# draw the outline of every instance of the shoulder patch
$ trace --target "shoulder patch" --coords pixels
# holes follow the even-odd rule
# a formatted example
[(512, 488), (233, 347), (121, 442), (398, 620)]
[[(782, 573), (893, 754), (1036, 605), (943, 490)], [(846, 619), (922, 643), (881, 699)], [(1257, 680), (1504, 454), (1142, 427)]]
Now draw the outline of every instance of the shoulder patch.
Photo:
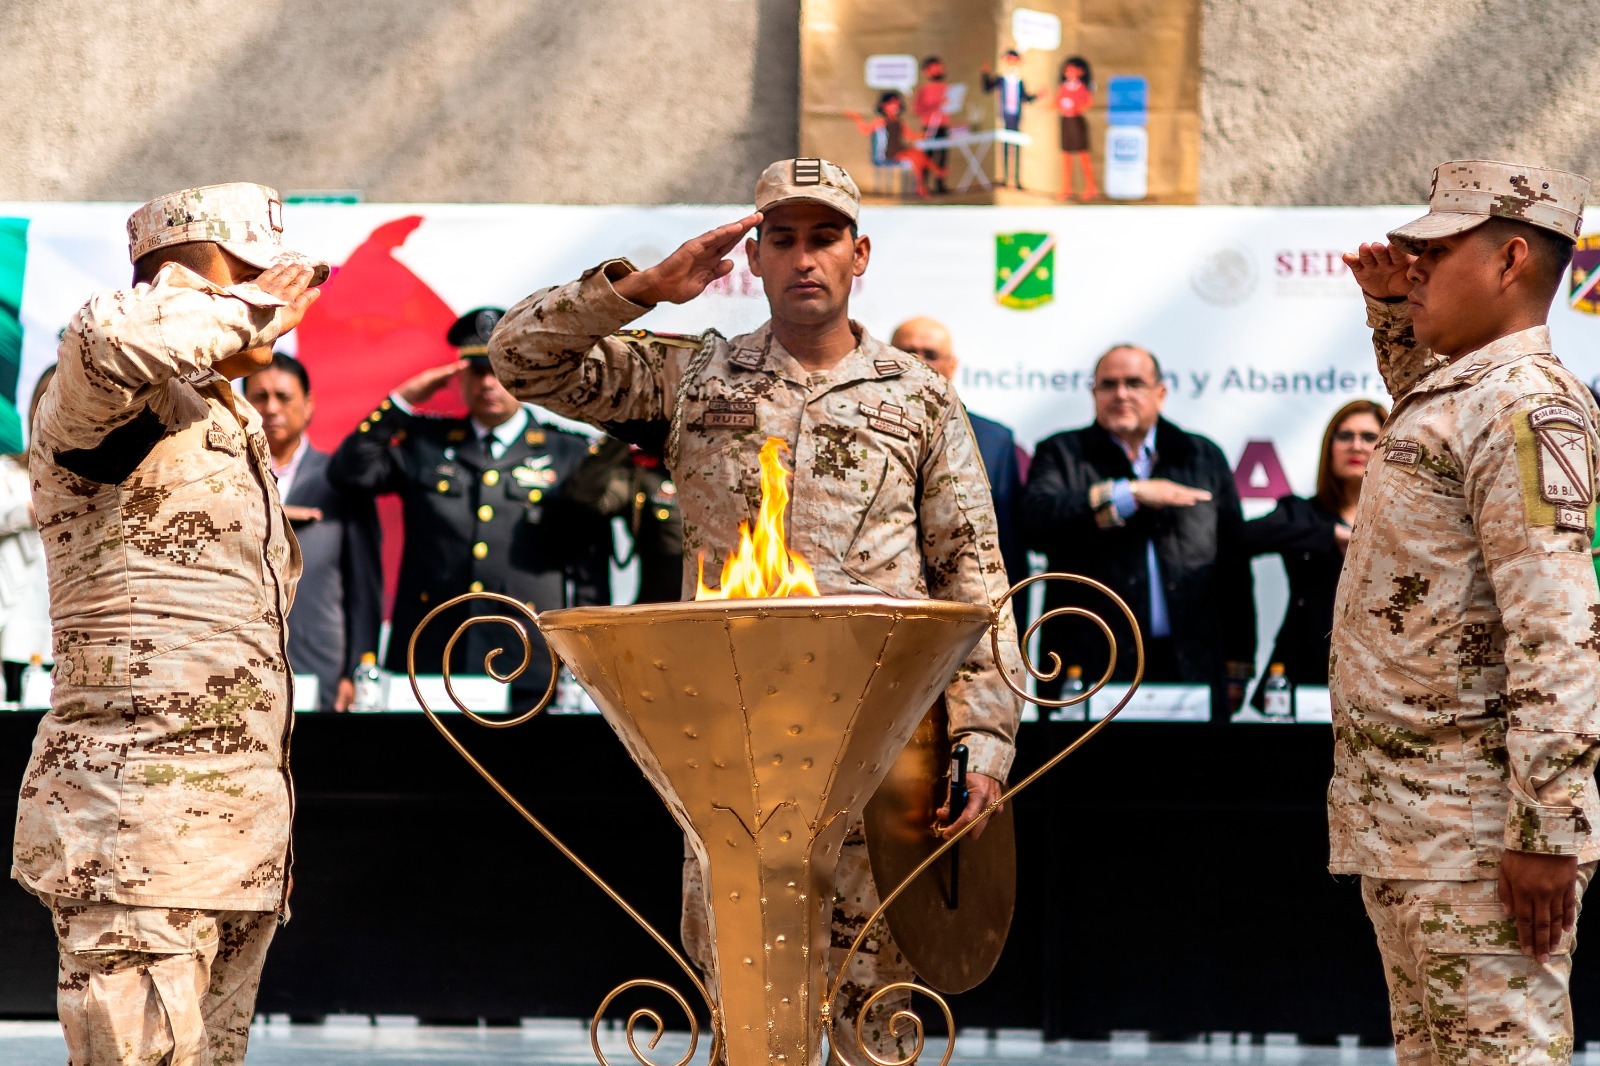
[(1587, 534), (1591, 533), (1594, 498), (1594, 452), (1592, 436), (1583, 414), (1575, 406), (1555, 401), (1518, 416), (1514, 426), (1519, 470), (1529, 523)]

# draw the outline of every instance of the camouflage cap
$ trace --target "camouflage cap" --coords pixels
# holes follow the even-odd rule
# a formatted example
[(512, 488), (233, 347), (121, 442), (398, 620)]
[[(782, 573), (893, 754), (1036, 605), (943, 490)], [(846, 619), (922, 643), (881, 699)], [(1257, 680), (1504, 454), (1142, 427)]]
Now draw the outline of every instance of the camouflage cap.
[(1591, 181), (1579, 175), (1557, 170), (1496, 161), (1460, 160), (1444, 163), (1434, 170), (1429, 213), (1388, 233), (1389, 240), (1414, 255), (1424, 241), (1462, 233), (1494, 217), (1510, 218), (1544, 228), (1574, 241), (1580, 236), (1582, 212)]
[(776, 207), (791, 203), (807, 201), (820, 203), (837, 211), (853, 222), (858, 221), (861, 196), (856, 183), (844, 169), (829, 161), (816, 158), (796, 158), (773, 163), (764, 170), (757, 182), (755, 192), (755, 209), (764, 213)]
[(167, 246), (200, 241), (215, 242), (240, 260), (264, 270), (281, 261), (299, 261), (313, 268), (313, 286), (326, 281), (331, 271), (327, 264), (282, 247), (280, 239), (282, 228), (282, 202), (276, 190), (255, 183), (234, 182), (187, 189), (156, 198), (139, 208), (127, 219), (131, 259), (135, 262), (148, 253)]

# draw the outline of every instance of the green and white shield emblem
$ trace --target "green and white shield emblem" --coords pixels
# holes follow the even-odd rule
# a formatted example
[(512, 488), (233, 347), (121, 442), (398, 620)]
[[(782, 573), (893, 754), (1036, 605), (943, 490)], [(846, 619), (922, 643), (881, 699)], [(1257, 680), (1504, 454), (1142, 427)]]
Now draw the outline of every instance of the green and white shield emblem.
[(1034, 308), (1050, 302), (1054, 294), (1054, 261), (1055, 239), (1051, 234), (1018, 232), (996, 235), (996, 260), (995, 281), (996, 299), (1002, 305), (1017, 309)]

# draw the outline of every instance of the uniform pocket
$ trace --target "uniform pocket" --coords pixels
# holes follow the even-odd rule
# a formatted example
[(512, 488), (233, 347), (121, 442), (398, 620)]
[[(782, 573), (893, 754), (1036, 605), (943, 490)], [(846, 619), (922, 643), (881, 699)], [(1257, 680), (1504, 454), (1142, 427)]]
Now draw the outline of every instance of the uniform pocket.
[[(926, 582), (921, 568), (920, 525), (912, 484), (894, 455), (873, 458), (874, 469), (863, 493), (838, 500), (838, 513), (851, 515), (854, 526), (841, 567), (847, 575), (885, 594), (903, 596), (926, 595)], [(966, 514), (965, 486), (957, 485), (956, 492), (962, 511)]]
[[(1500, 905), (1496, 904), (1438, 904), (1420, 920), (1419, 935), (1423, 949), (1430, 955), (1522, 955), (1515, 923)], [(1563, 933), (1562, 952), (1570, 946), (1571, 934)]]
[(57, 687), (73, 687), (94, 688), (127, 686), (130, 681), (129, 665), (131, 657), (129, 649), (125, 644), (98, 643), (56, 647), (55, 652), (55, 666), (52, 672), (52, 682)]
[(215, 916), (196, 910), (131, 906), (111, 903), (90, 903), (55, 896), (51, 901), (61, 945), (67, 951), (75, 954), (99, 951), (131, 951), (155, 954), (185, 954), (200, 951), (216, 941), (218, 934)]

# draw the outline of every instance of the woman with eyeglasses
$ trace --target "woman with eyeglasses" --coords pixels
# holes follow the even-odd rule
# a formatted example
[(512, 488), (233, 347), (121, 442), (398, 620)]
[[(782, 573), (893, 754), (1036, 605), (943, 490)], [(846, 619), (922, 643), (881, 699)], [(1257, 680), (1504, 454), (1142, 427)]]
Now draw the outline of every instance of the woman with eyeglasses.
[[(1289, 603), (1269, 662), (1283, 663), (1290, 684), (1320, 686), (1328, 685), (1330, 637), (1336, 591), (1364, 476), (1388, 414), (1384, 406), (1368, 400), (1355, 400), (1341, 407), (1325, 428), (1314, 497), (1284, 496), (1269, 515), (1244, 523), (1241, 542), (1250, 555), (1281, 554), (1289, 581)], [(1251, 702), (1259, 710), (1263, 704), (1263, 692), (1259, 684)]]

